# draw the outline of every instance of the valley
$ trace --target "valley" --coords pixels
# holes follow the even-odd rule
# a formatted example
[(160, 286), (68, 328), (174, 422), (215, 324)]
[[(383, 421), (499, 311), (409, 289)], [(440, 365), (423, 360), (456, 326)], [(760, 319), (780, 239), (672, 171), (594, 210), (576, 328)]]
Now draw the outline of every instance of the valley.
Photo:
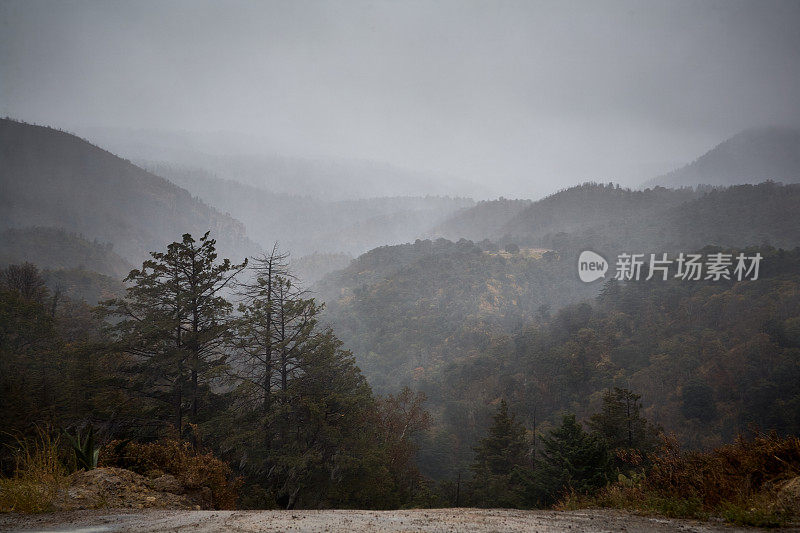
[(800, 3), (790, 0), (673, 2), (669, 0), (478, 1), (146, 2), (0, 0), (0, 469), (0, 529), (74, 531), (726, 531), (800, 528), (800, 105)]

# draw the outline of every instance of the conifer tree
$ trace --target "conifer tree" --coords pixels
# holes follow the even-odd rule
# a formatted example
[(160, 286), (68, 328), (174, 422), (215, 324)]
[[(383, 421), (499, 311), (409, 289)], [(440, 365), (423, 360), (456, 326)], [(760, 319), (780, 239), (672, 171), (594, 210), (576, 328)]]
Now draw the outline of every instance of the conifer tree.
[(240, 318), (237, 324), (235, 343), (235, 375), (240, 381), (240, 390), (249, 401), (259, 405), (264, 420), (264, 438), (268, 444), (270, 430), (267, 415), (271, 413), (274, 397), (273, 387), (277, 370), (276, 352), (278, 342), (276, 338), (277, 288), (281, 279), (292, 279), (288, 266), (288, 254), (280, 252), (276, 242), (270, 253), (254, 258), (251, 268), (252, 279), (238, 285), (239, 294), (244, 300), (239, 306)]
[(501, 400), (500, 405), (487, 435), (475, 449), (475, 459), (471, 468), (473, 472), (472, 489), (473, 499), (477, 505), (487, 507), (520, 507), (523, 503), (526, 481), (530, 476), (529, 445), (526, 436), (525, 429), (508, 410), (508, 406), (505, 400)]
[(563, 415), (561, 426), (551, 431), (549, 436), (542, 436), (543, 449), (541, 454), (543, 466), (536, 473), (539, 504), (547, 505), (553, 503), (568, 492), (588, 493), (607, 484), (611, 472), (610, 459), (606, 443), (597, 436), (585, 432), (573, 414)]
[(141, 269), (134, 269), (124, 280), (130, 284), (124, 297), (101, 303), (101, 313), (114, 320), (109, 330), (118, 349), (129, 355), (131, 364), (127, 369), (132, 390), (154, 402), (152, 416), (165, 419), (169, 409), (173, 412), (170, 417), (179, 436), (183, 434), (185, 416), (193, 424), (200, 422), (199, 413), (203, 396), (209, 394), (208, 385), (225, 360), (225, 347), (230, 331), (229, 316), (233, 307), (223, 293), (234, 277), (247, 263), (234, 265), (227, 259), (218, 262), (214, 241), (207, 232), (198, 242), (186, 233), (181, 241), (170, 244), (165, 252), (153, 252), (150, 259), (144, 262)]
[(323, 497), (345, 497), (355, 490), (343, 488), (342, 484), (357, 485), (352, 473), (358, 470), (370, 447), (377, 445), (367, 424), (375, 407), (370, 388), (354, 363), (352, 353), (342, 349), (342, 343), (330, 329), (319, 329), (318, 316), (322, 309), (300, 286), (288, 267), (288, 257), (275, 246), (271, 253), (256, 259), (252, 268), (253, 279), (238, 287), (245, 300), (241, 303), (230, 373), (238, 382), (237, 392), (243, 408), (237, 415), (240, 420), (253, 423), (249, 431), (239, 433), (236, 446), (247, 452), (243, 461), (276, 506), (290, 508), (301, 502), (305, 505), (318, 505)]
[(616, 387), (607, 391), (603, 397), (603, 405), (600, 412), (595, 414), (590, 417), (588, 424), (592, 431), (604, 439), (610, 450), (621, 449), (633, 449), (643, 455), (654, 450), (659, 444), (659, 430), (641, 416), (641, 409), (640, 396), (626, 389)]

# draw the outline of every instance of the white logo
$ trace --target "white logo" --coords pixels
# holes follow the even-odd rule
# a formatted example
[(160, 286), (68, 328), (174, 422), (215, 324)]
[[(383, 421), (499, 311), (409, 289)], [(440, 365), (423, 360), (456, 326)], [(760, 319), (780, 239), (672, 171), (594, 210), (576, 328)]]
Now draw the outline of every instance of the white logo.
[(582, 251), (579, 257), (578, 264), (578, 274), (582, 282), (591, 282), (603, 277), (608, 269), (608, 262), (600, 255), (592, 251)]

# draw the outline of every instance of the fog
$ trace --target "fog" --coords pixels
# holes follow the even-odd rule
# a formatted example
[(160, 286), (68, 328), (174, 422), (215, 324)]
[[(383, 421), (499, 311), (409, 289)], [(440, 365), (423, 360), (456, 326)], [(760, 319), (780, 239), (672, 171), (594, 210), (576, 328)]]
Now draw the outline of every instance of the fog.
[(800, 124), (800, 2), (466, 2), (462, 1), (410, 2), (54, 2), (0, 1), (0, 114), (91, 135), (99, 131), (156, 130), (166, 135), (219, 140), (203, 146), (202, 151), (378, 161), (429, 175), (477, 182), (491, 195), (532, 198), (584, 180), (617, 181), (632, 186), (689, 161), (740, 130), (755, 126)]

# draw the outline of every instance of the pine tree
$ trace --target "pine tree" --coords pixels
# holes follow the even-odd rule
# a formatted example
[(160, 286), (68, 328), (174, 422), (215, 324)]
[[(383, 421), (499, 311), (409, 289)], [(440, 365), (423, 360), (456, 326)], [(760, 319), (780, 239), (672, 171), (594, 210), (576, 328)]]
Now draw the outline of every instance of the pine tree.
[(285, 402), (281, 406), (281, 419), (287, 423), (291, 431), (282, 436), (280, 448), (273, 451), (274, 468), (272, 483), (278, 490), (277, 501), (286, 508), (292, 508), (302, 499), (305, 506), (318, 506), (331, 490), (346, 492), (364, 466), (363, 459), (371, 443), (362, 439), (371, 432), (366, 424), (374, 404), (369, 386), (356, 366), (352, 353), (342, 349), (342, 344), (329, 328), (314, 334), (298, 354), (297, 364), (300, 370), (288, 383)]
[(244, 301), (239, 305), (240, 319), (237, 324), (236, 338), (235, 342), (236, 354), (235, 358), (236, 376), (242, 383), (241, 390), (250, 401), (261, 406), (261, 412), (264, 419), (264, 439), (268, 445), (270, 429), (266, 418), (272, 410), (273, 400), (273, 380), (276, 373), (276, 352), (278, 343), (275, 331), (277, 308), (277, 288), (281, 279), (292, 279), (288, 266), (288, 254), (280, 252), (276, 242), (271, 252), (254, 259), (251, 269), (253, 280), (238, 285), (239, 292)]
[(508, 404), (502, 399), (500, 405), (487, 435), (475, 449), (475, 459), (471, 468), (474, 474), (471, 485), (473, 499), (476, 505), (487, 507), (520, 507), (523, 503), (525, 485), (530, 475), (529, 446), (524, 428), (508, 410)]
[(536, 470), (538, 499), (540, 504), (549, 505), (570, 491), (581, 493), (588, 493), (605, 485), (611, 473), (610, 458), (605, 442), (597, 436), (585, 432), (573, 414), (563, 415), (561, 426), (551, 431), (549, 436), (542, 436), (542, 468)]
[(658, 446), (660, 431), (641, 416), (640, 396), (626, 389), (616, 387), (604, 393), (601, 411), (591, 416), (588, 425), (594, 432), (604, 439), (610, 450), (623, 449), (632, 449), (643, 455), (652, 451)]
[[(375, 428), (368, 426), (376, 409), (370, 388), (356, 366), (352, 354), (342, 348), (342, 343), (331, 330), (319, 328), (318, 319), (321, 308), (301, 287), (288, 268), (288, 257), (275, 247), (270, 254), (256, 260), (253, 268), (253, 280), (239, 287), (245, 301), (241, 305), (230, 372), (239, 383), (236, 392), (242, 408), (235, 415), (244, 424), (252, 424), (249, 430), (237, 430), (237, 442), (229, 444), (243, 451), (242, 460), (251, 476), (267, 494), (267, 501), (284, 508), (298, 505), (317, 506), (325, 499), (346, 501), (355, 494), (369, 495), (359, 480), (365, 477), (365, 469), (384, 467)], [(378, 464), (366, 465), (377, 457)]]
[(261, 427), (261, 441), (265, 458), (274, 445), (280, 445), (279, 441), (285, 441), (290, 428), (287, 412), (290, 399), (289, 384), (302, 370), (299, 361), (314, 334), (320, 307), (300, 289), (288, 267), (288, 254), (280, 253), (276, 245), (270, 254), (256, 259), (252, 268), (253, 280), (240, 285), (240, 292), (244, 297), (244, 301), (239, 307), (240, 315), (234, 347), (233, 375), (240, 381), (239, 391), (250, 409), (255, 411)]
[(182, 284), (180, 290), (188, 324), (184, 325), (185, 331), (183, 342), (186, 348), (190, 378), (189, 388), (190, 400), (190, 422), (198, 424), (203, 392), (201, 388), (201, 375), (207, 385), (225, 364), (226, 348), (230, 341), (231, 324), (228, 318), (234, 307), (224, 296), (224, 292), (236, 275), (246, 267), (247, 260), (234, 266), (227, 258), (218, 263), (215, 243), (207, 231), (200, 239), (199, 244), (188, 234), (183, 235), (183, 240), (177, 247), (179, 265), (178, 282)]
[(174, 428), (179, 435), (183, 435), (185, 417), (192, 425), (200, 422), (199, 413), (203, 396), (211, 394), (207, 387), (225, 360), (225, 347), (230, 331), (229, 317), (233, 306), (222, 293), (246, 263), (234, 265), (227, 259), (218, 262), (214, 241), (207, 232), (198, 243), (187, 233), (181, 241), (170, 244), (165, 252), (153, 252), (150, 259), (144, 262), (141, 269), (133, 269), (124, 281), (130, 283), (125, 297), (102, 302), (100, 308), (103, 315), (114, 319), (109, 329), (118, 350), (131, 356), (127, 370), (132, 390), (153, 402), (152, 416), (163, 420), (170, 409)]

